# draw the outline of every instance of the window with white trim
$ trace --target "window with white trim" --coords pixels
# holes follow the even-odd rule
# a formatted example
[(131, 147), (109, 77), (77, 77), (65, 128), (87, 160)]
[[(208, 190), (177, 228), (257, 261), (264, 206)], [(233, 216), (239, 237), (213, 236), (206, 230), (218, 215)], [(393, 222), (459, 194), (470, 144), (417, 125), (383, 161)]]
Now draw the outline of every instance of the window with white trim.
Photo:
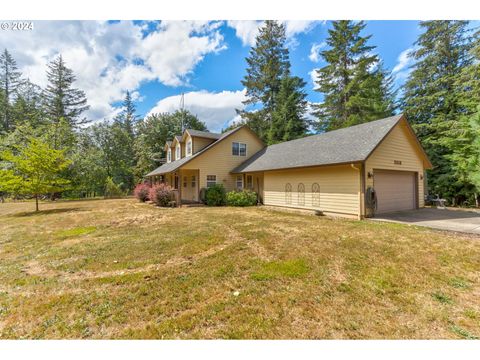
[(233, 142), (232, 143), (232, 155), (237, 156), (246, 156), (247, 154), (247, 146), (245, 143)]
[(207, 187), (208, 188), (213, 186), (216, 185), (216, 175), (207, 175), (206, 183)]
[(172, 153), (171, 148), (168, 148), (167, 155), (167, 162), (171, 162), (172, 160)]
[(192, 155), (192, 140), (191, 138), (187, 141), (186, 146), (186, 156), (188, 156)]
[(253, 176), (251, 175), (247, 175), (246, 178), (246, 188), (250, 190), (253, 190)]
[(243, 175), (237, 175), (236, 178), (236, 189), (238, 190), (242, 190), (243, 188)]
[(178, 143), (177, 142), (176, 149), (176, 160), (179, 160), (181, 157), (181, 145)]
[(194, 174), (191, 179), (191, 186), (192, 188), (196, 188), (196, 177)]

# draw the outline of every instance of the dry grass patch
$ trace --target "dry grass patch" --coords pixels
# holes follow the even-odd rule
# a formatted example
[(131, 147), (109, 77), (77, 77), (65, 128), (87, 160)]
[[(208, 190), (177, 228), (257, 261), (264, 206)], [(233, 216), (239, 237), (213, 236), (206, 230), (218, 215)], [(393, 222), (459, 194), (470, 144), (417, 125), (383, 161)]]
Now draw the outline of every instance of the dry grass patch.
[(43, 211), (33, 215), (31, 203), (0, 203), (0, 338), (362, 338), (435, 338), (472, 339), (480, 337), (480, 242), (479, 238), (401, 225), (326, 218), (262, 208), (196, 208), (162, 209), (128, 200), (62, 202), (41, 204)]

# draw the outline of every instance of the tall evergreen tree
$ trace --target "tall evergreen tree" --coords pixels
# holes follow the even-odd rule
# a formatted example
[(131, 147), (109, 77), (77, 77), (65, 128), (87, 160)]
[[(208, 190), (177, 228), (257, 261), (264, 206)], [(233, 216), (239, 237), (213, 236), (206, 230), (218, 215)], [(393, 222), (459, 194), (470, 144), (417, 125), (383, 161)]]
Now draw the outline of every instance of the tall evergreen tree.
[(37, 127), (44, 124), (44, 116), (42, 104), (41, 91), (42, 91), (40, 87), (32, 83), (28, 80), (26, 80), (17, 88), (17, 96), (12, 106), (12, 122), (15, 127), (28, 122), (32, 127)]
[(133, 140), (135, 131), (134, 132), (136, 121), (137, 123), (138, 117), (136, 114), (136, 108), (131, 96), (130, 92), (127, 90), (122, 106), (123, 108), (122, 112), (115, 118), (115, 121), (121, 124), (121, 125)]
[(1, 119), (0, 119), (3, 130), (7, 132), (11, 130), (12, 124), (12, 113), (11, 106), (12, 98), (16, 93), (18, 87), (21, 83), (21, 74), (18, 70), (16, 62), (6, 48), (0, 56), (0, 86), (2, 90), (0, 94), (2, 97), (1, 101), (3, 106), (0, 107), (2, 111), (0, 115)]
[(317, 129), (323, 131), (332, 130), (374, 120), (392, 115), (394, 110), (394, 94), (392, 90), (392, 79), (383, 68), (378, 56), (371, 52), (376, 48), (367, 44), (371, 36), (361, 36), (361, 32), (367, 24), (363, 22), (343, 21), (333, 21), (333, 28), (328, 30), (329, 36), (326, 41), (329, 48), (320, 54), (328, 64), (316, 71), (318, 77), (316, 90), (324, 94), (324, 102), (315, 106), (315, 113), (318, 118)]
[(304, 116), (307, 110), (306, 92), (303, 89), (306, 84), (301, 78), (286, 75), (282, 80), (277, 98), (277, 103), (272, 115), (272, 121), (268, 135), (268, 144), (272, 144), (295, 139), (305, 136), (307, 131), (307, 124)]
[(281, 86), (282, 78), (288, 74), (290, 66), (288, 50), (285, 45), (286, 40), (285, 29), (284, 25), (276, 21), (267, 20), (259, 30), (255, 46), (251, 48), (249, 55), (246, 59), (247, 63), (247, 73), (242, 82), (246, 89), (246, 98), (244, 104), (248, 106), (260, 106), (261, 110), (243, 111), (239, 112), (243, 119), (262, 139), (266, 140), (268, 132), (270, 128), (274, 112), (276, 108), (278, 94)]
[(461, 120), (461, 115), (468, 111), (465, 105), (461, 103), (462, 93), (456, 85), (463, 69), (472, 63), (471, 50), (471, 38), (468, 34), (468, 21), (425, 21), (420, 23), (423, 32), (415, 43), (416, 49), (410, 53), (410, 57), (414, 59), (415, 63), (404, 88), (402, 103), (403, 109), (427, 152), (434, 166), (428, 177), (431, 191), (449, 199), (455, 204), (468, 192), (469, 185), (459, 177), (455, 170), (457, 165), (451, 156), (455, 148), (461, 148), (460, 140), (465, 133), (468, 122)]
[(89, 108), (85, 94), (82, 90), (77, 89), (72, 86), (76, 79), (72, 70), (67, 67), (61, 55), (60, 55), (48, 64), (47, 74), (48, 84), (44, 91), (44, 99), (46, 115), (50, 118), (51, 122), (58, 123), (63, 117), (73, 129), (78, 126), (90, 122), (85, 118), (81, 118), (81, 114)]

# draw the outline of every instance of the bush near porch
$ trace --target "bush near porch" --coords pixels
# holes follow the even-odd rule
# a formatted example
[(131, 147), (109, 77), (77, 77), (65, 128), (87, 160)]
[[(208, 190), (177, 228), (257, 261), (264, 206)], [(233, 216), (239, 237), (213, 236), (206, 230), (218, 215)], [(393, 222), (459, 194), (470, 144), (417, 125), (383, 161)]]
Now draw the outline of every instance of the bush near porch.
[(248, 206), (255, 206), (257, 203), (257, 194), (250, 190), (244, 190), (240, 191), (231, 191), (226, 194), (226, 204), (229, 206), (237, 206), (241, 207)]

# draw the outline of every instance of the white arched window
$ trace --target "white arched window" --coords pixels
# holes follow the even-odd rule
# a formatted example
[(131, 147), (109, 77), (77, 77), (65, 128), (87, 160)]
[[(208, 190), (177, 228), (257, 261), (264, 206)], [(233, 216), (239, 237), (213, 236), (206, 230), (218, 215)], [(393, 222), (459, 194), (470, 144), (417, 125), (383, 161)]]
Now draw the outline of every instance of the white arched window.
[(186, 144), (186, 156), (188, 156), (192, 155), (192, 140), (191, 138), (189, 139), (188, 140)]
[(172, 160), (172, 153), (171, 148), (168, 148), (167, 155), (167, 162), (171, 162)]

